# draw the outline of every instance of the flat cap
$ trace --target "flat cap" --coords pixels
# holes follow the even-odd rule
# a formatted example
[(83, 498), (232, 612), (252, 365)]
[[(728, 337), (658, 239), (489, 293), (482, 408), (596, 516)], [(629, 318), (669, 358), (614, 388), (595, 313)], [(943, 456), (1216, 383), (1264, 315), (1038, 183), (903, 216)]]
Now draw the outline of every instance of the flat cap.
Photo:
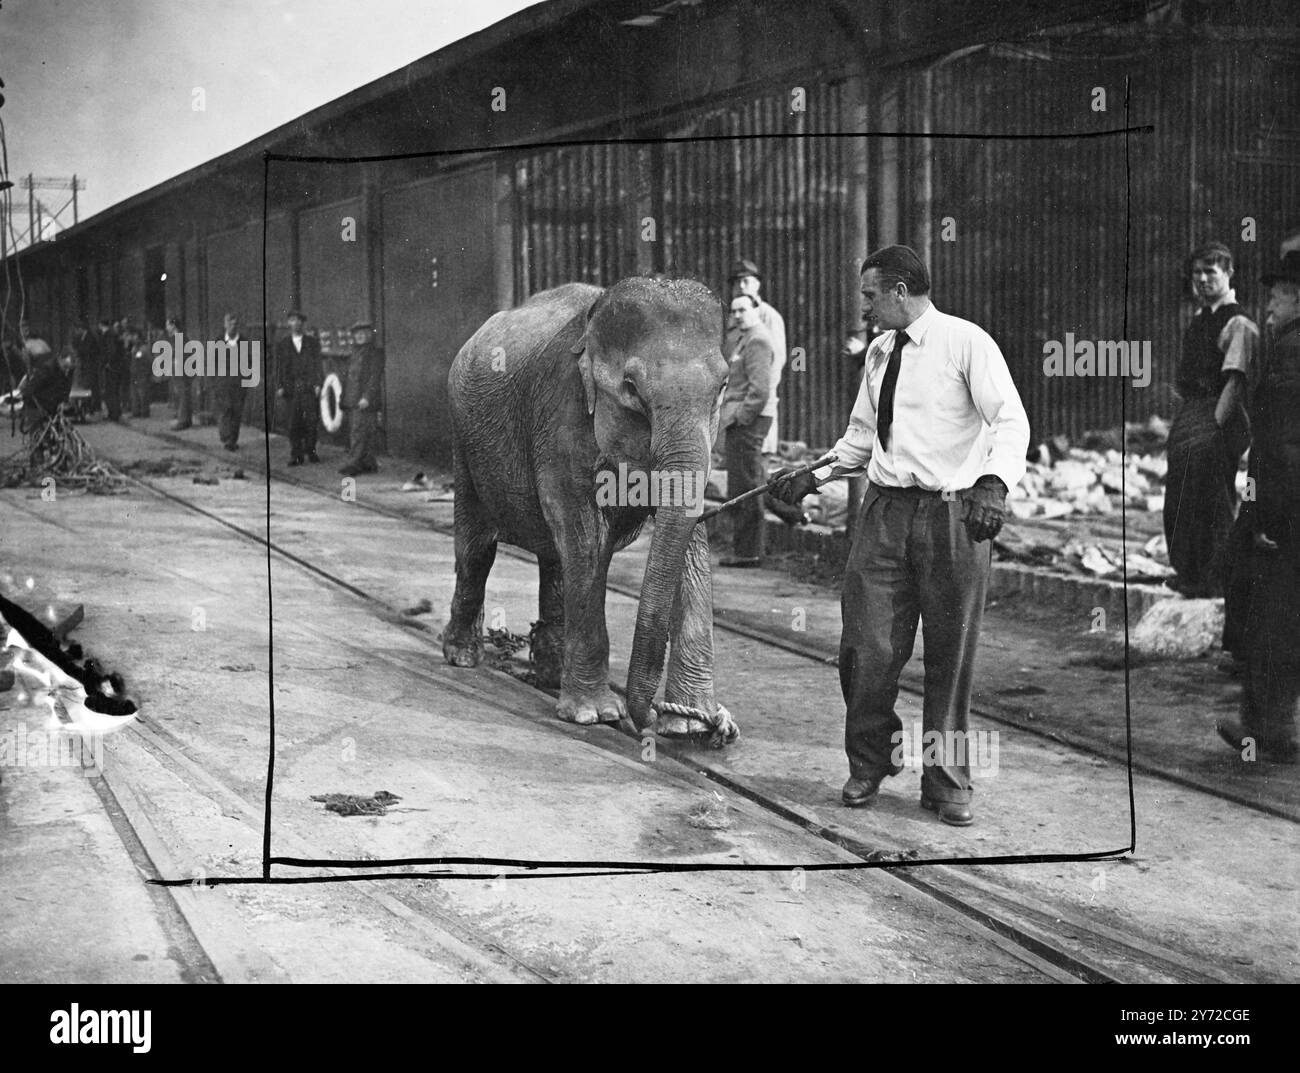
[(763, 278), (756, 265), (753, 261), (742, 259), (732, 263), (728, 280), (730, 282), (743, 277), (750, 276), (757, 278), (761, 280)]
[(294, 319), (296, 318), (305, 321), (307, 319), (301, 310), (295, 308), (289, 311), (286, 316), (286, 320)]
[(363, 320), (353, 323), (349, 330), (354, 332), (360, 330), (373, 330), (374, 326), (372, 322)]
[(1262, 278), (1263, 285), (1271, 287), (1274, 283), (1300, 283), (1300, 250), (1290, 250), (1285, 253), (1278, 271), (1266, 274)]

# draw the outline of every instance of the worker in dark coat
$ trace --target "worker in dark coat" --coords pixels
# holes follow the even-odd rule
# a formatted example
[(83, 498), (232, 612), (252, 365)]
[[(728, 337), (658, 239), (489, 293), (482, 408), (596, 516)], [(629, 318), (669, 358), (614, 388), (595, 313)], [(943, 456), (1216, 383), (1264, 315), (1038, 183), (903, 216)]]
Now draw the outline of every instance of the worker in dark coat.
[(237, 355), (244, 340), (241, 334), (238, 316), (231, 311), (223, 315), (223, 332), (222, 341), (228, 349), (227, 375), (213, 377), (213, 391), (218, 417), (218, 433), (224, 449), (230, 452), (238, 451), (238, 440), (244, 405), (244, 392), (239, 375)]
[(378, 425), (377, 416), (382, 404), (382, 380), (385, 358), (383, 350), (373, 342), (374, 326), (368, 322), (358, 322), (352, 326), (352, 349), (346, 374), (340, 407), (348, 412), (350, 425), (350, 452), (339, 472), (346, 476), (377, 472), (378, 467), (375, 452)]
[(56, 413), (61, 405), (68, 400), (73, 381), (73, 371), (76, 359), (73, 351), (66, 350), (55, 360), (52, 355), (44, 358), (40, 362), (24, 380), (20, 390), (23, 400), (23, 432), (29, 432), (35, 430)]
[(1284, 260), (1281, 271), (1263, 279), (1269, 289), (1267, 334), (1258, 387), (1251, 412), (1252, 446), (1248, 478), (1250, 546), (1248, 567), (1249, 595), (1244, 618), (1246, 668), (1240, 722), (1224, 721), (1218, 725), (1219, 735), (1246, 758), (1294, 764), (1300, 756), (1296, 724), (1297, 705), (1300, 701), (1300, 251), (1291, 251)]
[(100, 339), (83, 317), (79, 322), (73, 337), (73, 344), (76, 354), (76, 369), (75, 378), (83, 388), (91, 393), (86, 407), (89, 414), (98, 414), (102, 404), (101, 397), (101, 378)]
[(99, 328), (99, 336), (101, 379), (108, 419), (112, 421), (120, 421), (128, 371), (127, 356), (124, 351), (121, 335), (113, 322), (102, 319)]
[(320, 347), (316, 338), (305, 333), (305, 316), (295, 309), (287, 316), (291, 332), (276, 343), (275, 357), (277, 398), (284, 400), (287, 411), (291, 456), (289, 466), (299, 466), (305, 461), (313, 463), (320, 462), (316, 450), (320, 392), (322, 388), (322, 371)]

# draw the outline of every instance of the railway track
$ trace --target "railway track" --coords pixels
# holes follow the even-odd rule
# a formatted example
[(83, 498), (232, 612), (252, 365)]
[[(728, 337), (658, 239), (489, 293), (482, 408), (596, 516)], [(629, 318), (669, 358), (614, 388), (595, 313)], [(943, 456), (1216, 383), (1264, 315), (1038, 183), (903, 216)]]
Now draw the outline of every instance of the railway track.
[[(877, 840), (869, 844), (852, 831), (821, 822), (810, 810), (728, 770), (723, 763), (700, 758), (669, 745), (660, 749), (668, 760), (749, 800), (759, 807), (854, 856), (862, 867), (880, 868), (895, 882), (928, 900), (936, 910), (1033, 968), (1046, 980), (1065, 982), (1248, 982), (1254, 978), (1224, 967), (1207, 965), (1184, 952), (1102, 924), (1076, 912), (1036, 900), (989, 876), (943, 863), (911, 868), (907, 846)], [(452, 917), (429, 919), (427, 906), (418, 906), (400, 894), (356, 885), (386, 911), (405, 920), (486, 979), (550, 982), (551, 973), (510, 953), (494, 938)], [(195, 788), (234, 809), (250, 824), (261, 825), (261, 802), (248, 800), (213, 777), (185, 747), (159, 727), (132, 727), (134, 738)], [(435, 630), (402, 615), (399, 609), (292, 549), (271, 541), (270, 552), (310, 573), (313, 578), (364, 603), (371, 613), (418, 634), (434, 650)], [(132, 479), (151, 493), (226, 528), (243, 540), (267, 548), (266, 537), (147, 479)], [(827, 655), (746, 623), (722, 621), (716, 627), (826, 664)], [(552, 729), (614, 754), (628, 747), (624, 735), (615, 728), (581, 729), (554, 721)], [(113, 786), (108, 786), (147, 849), (151, 843), (148, 818), (137, 804), (133, 809), (130, 788)], [(359, 501), (354, 505), (450, 536), (450, 527)], [(233, 960), (213, 955), (209, 943), (220, 945), (220, 928), (200, 921), (194, 932), (216, 965)], [(296, 857), (315, 860), (325, 856), (315, 847), (285, 838), (283, 843)], [(335, 498), (309, 483), (277, 474), (275, 478), (322, 497)], [(265, 966), (244, 967), (234, 956), (235, 978), (258, 978)], [(220, 456), (178, 438), (162, 435), (154, 437), (214, 457)], [(529, 554), (503, 545), (500, 553), (531, 561)], [(499, 672), (511, 689), (531, 688)], [(636, 599), (637, 592), (611, 584), (611, 590)], [(160, 874), (168, 874), (163, 861), (154, 860)], [(365, 659), (392, 659), (366, 651)], [(189, 917), (182, 892), (180, 908)]]

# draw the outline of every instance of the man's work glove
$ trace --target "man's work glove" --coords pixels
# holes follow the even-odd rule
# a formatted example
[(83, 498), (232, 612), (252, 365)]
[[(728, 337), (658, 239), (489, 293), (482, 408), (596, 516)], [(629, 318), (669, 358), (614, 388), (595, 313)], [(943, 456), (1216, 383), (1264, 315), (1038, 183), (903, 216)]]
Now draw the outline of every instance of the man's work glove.
[(1007, 512), (1006, 500), (1007, 488), (1000, 478), (989, 474), (979, 478), (972, 488), (961, 494), (964, 507), (963, 520), (972, 541), (977, 543), (996, 537), (1002, 528)]
[(791, 470), (783, 469), (773, 476), (774, 483), (769, 493), (780, 501), (796, 507), (806, 495), (816, 490), (817, 482), (813, 471), (791, 476)]

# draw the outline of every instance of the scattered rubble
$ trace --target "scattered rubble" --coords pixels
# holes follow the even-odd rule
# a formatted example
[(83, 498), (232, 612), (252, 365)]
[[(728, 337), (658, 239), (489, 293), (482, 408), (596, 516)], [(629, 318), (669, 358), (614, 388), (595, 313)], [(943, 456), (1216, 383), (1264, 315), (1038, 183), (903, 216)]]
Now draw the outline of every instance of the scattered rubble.
[(1141, 655), (1168, 659), (1196, 658), (1206, 655), (1218, 644), (1222, 635), (1224, 620), (1223, 599), (1187, 599), (1175, 597), (1155, 603), (1143, 616), (1130, 636), (1132, 648)]
[(386, 790), (381, 790), (368, 797), (353, 794), (333, 793), (311, 796), (312, 801), (324, 804), (327, 811), (331, 811), (343, 816), (368, 815), (385, 815), (388, 809), (403, 798)]

